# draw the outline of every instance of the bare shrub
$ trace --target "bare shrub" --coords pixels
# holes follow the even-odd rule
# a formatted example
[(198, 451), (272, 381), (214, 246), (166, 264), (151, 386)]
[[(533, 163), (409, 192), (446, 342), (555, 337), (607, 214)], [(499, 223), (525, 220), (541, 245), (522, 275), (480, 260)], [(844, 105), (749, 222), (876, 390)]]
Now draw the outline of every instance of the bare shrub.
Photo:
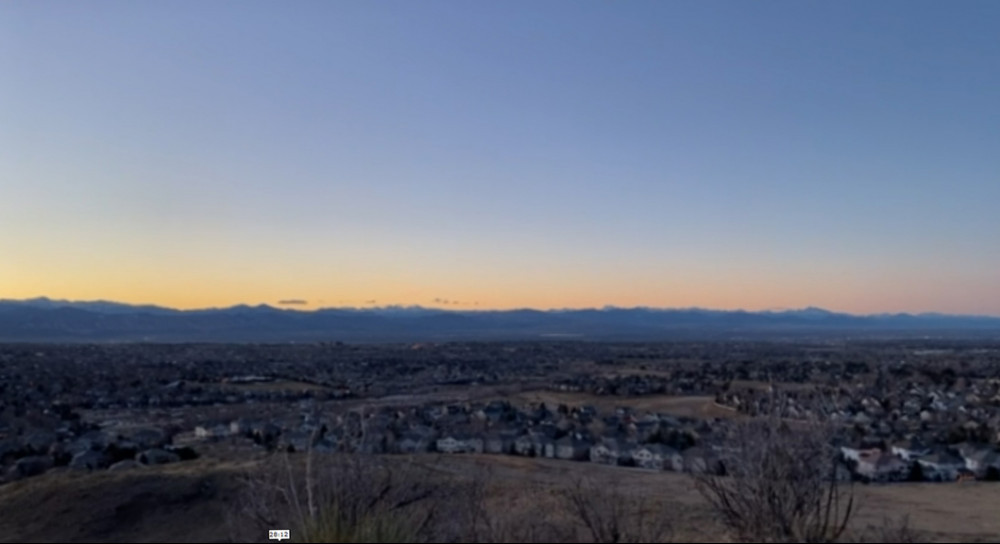
[(550, 522), (548, 509), (539, 508), (523, 493), (498, 493), (498, 483), (489, 467), (480, 467), (469, 473), (458, 475), (437, 465), (415, 464), (400, 456), (380, 456), (349, 454), (310, 454), (303, 456), (275, 454), (259, 470), (243, 475), (243, 491), (230, 516), (230, 532), (234, 541), (265, 541), (268, 529), (289, 528), (295, 541), (316, 542), (543, 542), (557, 540), (559, 536)]
[(435, 500), (441, 487), (423, 477), (419, 469), (411, 464), (386, 463), (381, 457), (332, 454), (315, 455), (311, 453), (304, 460), (284, 454), (272, 456), (256, 471), (242, 475), (243, 490), (229, 518), (233, 539), (239, 541), (265, 540), (269, 529), (291, 529), (293, 540), (309, 542), (418, 542), (430, 539), (430, 527), (437, 513)]
[(606, 543), (666, 542), (672, 535), (672, 524), (670, 519), (648, 499), (625, 492), (616, 484), (601, 486), (589, 480), (578, 479), (570, 489), (564, 493), (569, 514), (583, 527), (591, 542)]
[(841, 538), (854, 510), (853, 485), (836, 482), (837, 457), (830, 441), (832, 428), (813, 422), (795, 422), (794, 430), (775, 415), (737, 424), (731, 431), (727, 441), (720, 449), (719, 456), (725, 475), (709, 471), (691, 473), (698, 489), (736, 540), (744, 542), (806, 542), (811, 543), (834, 542)]

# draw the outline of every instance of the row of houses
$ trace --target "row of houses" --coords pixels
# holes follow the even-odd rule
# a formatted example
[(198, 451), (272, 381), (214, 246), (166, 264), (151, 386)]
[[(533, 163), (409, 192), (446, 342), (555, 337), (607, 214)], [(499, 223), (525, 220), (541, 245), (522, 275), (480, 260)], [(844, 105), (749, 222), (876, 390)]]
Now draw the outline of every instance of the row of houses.
[[(405, 407), (384, 407), (369, 413), (350, 412), (336, 415), (317, 413), (310, 404), (298, 420), (249, 422), (242, 420), (196, 428), (195, 435), (210, 440), (236, 435), (251, 437), (259, 444), (285, 451), (349, 451), (369, 454), (474, 453), (536, 457), (642, 467), (657, 470), (721, 470), (720, 457), (713, 447), (725, 433), (728, 423), (720, 420), (695, 420), (648, 413), (642, 415), (624, 407), (602, 414), (592, 407), (559, 407), (553, 411), (541, 404), (518, 409), (503, 401), (481, 404), (433, 404)], [(985, 480), (1000, 475), (1000, 455), (990, 447), (967, 444), (959, 448), (930, 448), (915, 440), (841, 448), (841, 478), (866, 481), (953, 480), (965, 473)]]
[(684, 452), (662, 444), (642, 443), (614, 437), (602, 437), (596, 441), (580, 433), (554, 439), (542, 433), (530, 432), (521, 435), (511, 432), (482, 435), (447, 433), (431, 442), (424, 437), (409, 435), (398, 443), (398, 453), (417, 453), (434, 451), (451, 454), (472, 453), (502, 454), (576, 461), (587, 461), (601, 464), (631, 466), (655, 470), (683, 471), (685, 467), (703, 470), (708, 466), (703, 448), (690, 448)]
[(915, 481), (954, 481), (968, 477), (995, 481), (1000, 480), (1000, 453), (991, 447), (966, 443), (947, 447), (930, 448), (910, 445), (892, 445), (886, 449), (875, 448), (861, 449), (842, 447), (841, 452), (842, 459), (859, 480), (874, 482)]
[(884, 377), (878, 386), (836, 387), (815, 384), (807, 388), (787, 388), (732, 387), (716, 393), (716, 402), (751, 416), (777, 413), (786, 418), (801, 419), (823, 418), (841, 425), (857, 427), (864, 435), (893, 440), (916, 434), (944, 443), (975, 441), (1000, 446), (1000, 379), (963, 380), (952, 385), (906, 381), (896, 382)]
[(486, 403), (456, 404), (433, 404), (405, 407), (385, 407), (366, 413), (321, 414), (305, 404), (300, 418), (276, 419), (252, 421), (241, 419), (227, 423), (203, 424), (194, 429), (194, 437), (203, 440), (217, 440), (229, 437), (247, 437), (266, 448), (287, 451), (350, 451), (370, 454), (459, 453), (480, 453), (548, 458), (681, 471), (684, 463), (685, 450), (712, 432), (711, 425), (704, 421), (649, 413), (640, 415), (625, 406), (602, 415), (592, 406), (549, 408), (542, 404), (518, 408), (503, 400)]

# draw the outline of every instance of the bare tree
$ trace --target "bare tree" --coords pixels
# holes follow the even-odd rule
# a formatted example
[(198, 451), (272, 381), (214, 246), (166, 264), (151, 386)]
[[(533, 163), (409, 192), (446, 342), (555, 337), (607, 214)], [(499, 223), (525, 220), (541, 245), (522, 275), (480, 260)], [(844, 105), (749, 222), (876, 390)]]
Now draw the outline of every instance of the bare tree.
[(717, 453), (724, 475), (714, 470), (691, 472), (698, 489), (736, 539), (743, 542), (805, 542), (812, 543), (835, 542), (842, 537), (854, 510), (853, 485), (837, 480), (837, 457), (831, 444), (832, 430), (830, 426), (810, 421), (785, 422), (778, 416), (780, 412), (773, 403), (771, 415), (736, 424)]

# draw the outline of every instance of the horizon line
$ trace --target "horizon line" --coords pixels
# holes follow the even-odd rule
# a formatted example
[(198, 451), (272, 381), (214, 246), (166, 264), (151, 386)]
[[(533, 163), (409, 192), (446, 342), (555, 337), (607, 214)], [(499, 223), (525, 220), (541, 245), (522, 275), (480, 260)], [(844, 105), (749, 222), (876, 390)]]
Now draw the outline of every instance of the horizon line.
[(0, 298), (0, 303), (17, 303), (46, 302), (56, 304), (111, 304), (132, 307), (138, 309), (146, 307), (178, 312), (223, 311), (242, 307), (253, 308), (265, 308), (285, 312), (312, 313), (327, 310), (362, 311), (397, 310), (426, 310), (451, 313), (479, 313), (532, 311), (545, 313), (583, 311), (633, 310), (660, 311), (696, 311), (726, 313), (770, 314), (815, 311), (836, 315), (859, 317), (902, 316), (925, 317), (935, 316), (939, 317), (1000, 319), (1000, 315), (947, 313), (938, 311), (857, 313), (833, 310), (813, 305), (798, 308), (780, 307), (771, 307), (759, 310), (710, 308), (697, 306), (675, 307), (638, 305), (634, 306), (622, 306), (607, 304), (599, 307), (595, 306), (551, 308), (545, 309), (526, 306), (503, 309), (499, 308), (472, 308), (468, 309), (428, 306), (417, 304), (390, 304), (378, 306), (323, 306), (309, 309), (289, 307), (280, 303), (272, 304), (264, 302), (253, 304), (245, 302), (224, 306), (215, 306), (191, 308), (181, 308), (152, 303), (133, 303), (102, 299), (83, 300), (55, 299), (44, 295), (22, 299)]

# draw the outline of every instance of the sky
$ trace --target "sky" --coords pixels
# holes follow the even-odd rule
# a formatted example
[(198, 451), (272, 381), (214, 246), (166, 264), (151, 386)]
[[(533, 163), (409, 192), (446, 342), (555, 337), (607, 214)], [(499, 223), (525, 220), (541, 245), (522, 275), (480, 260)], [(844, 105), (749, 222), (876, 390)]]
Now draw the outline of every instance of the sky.
[(758, 310), (815, 306), (854, 313), (925, 312), (1000, 315), (1000, 2), (851, 1), (823, 2), (628, 1), (390, 2), (0, 1), (0, 298), (101, 299), (189, 308), (297, 301), (296, 308), (401, 304), (462, 309), (646, 306)]

